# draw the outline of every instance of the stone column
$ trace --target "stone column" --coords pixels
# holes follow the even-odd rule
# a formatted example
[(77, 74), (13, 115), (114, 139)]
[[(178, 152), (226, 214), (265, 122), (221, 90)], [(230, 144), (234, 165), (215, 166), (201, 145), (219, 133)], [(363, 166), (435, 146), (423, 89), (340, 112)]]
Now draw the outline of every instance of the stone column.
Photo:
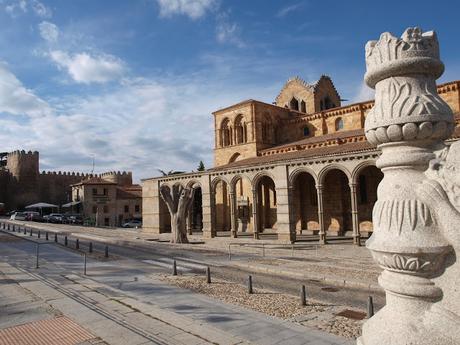
[(210, 185), (208, 190), (202, 189), (202, 204), (203, 220), (202, 218), (203, 226), (203, 238), (214, 238), (216, 235), (216, 221), (215, 198), (215, 190)]
[(253, 188), (252, 190), (253, 200), (253, 208), (252, 212), (253, 218), (253, 235), (254, 239), (259, 239), (259, 228), (258, 209), (258, 197), (257, 188)]
[[(362, 335), (358, 340), (359, 345), (413, 345), (451, 345), (460, 343), (460, 312), (458, 287), (449, 290), (458, 280), (458, 274), (446, 280), (443, 276), (447, 266), (456, 267), (451, 245), (443, 234), (442, 222), (445, 217), (439, 217), (427, 203), (419, 197), (418, 191), (427, 179), (424, 172), (431, 166), (436, 167), (434, 150), (443, 147), (443, 141), (453, 133), (454, 121), (451, 109), (438, 95), (435, 80), (443, 74), (444, 66), (439, 57), (438, 41), (435, 32), (423, 32), (417, 28), (408, 28), (399, 39), (388, 33), (383, 33), (378, 41), (369, 41), (366, 46), (366, 83), (376, 90), (375, 104), (365, 119), (365, 131), (367, 140), (383, 151), (376, 166), (382, 169), (384, 176), (378, 188), (378, 198), (373, 211), (374, 232), (366, 244), (374, 259), (384, 270), (379, 279), (379, 283), (386, 292), (386, 305), (363, 325)], [(449, 221), (455, 223), (457, 234), (460, 221), (456, 218)], [(441, 189), (429, 193), (433, 196), (441, 193)]]
[(321, 184), (317, 184), (316, 187), (317, 191), (318, 205), (318, 219), (320, 228), (319, 233), (319, 243), (322, 244), (326, 244), (326, 234), (324, 220), (323, 198), (323, 187)]
[(231, 237), (233, 238), (237, 238), (237, 227), (236, 210), (236, 206), (235, 193), (234, 186), (230, 186), (229, 196), (230, 200), (230, 206), (231, 226)]
[(353, 182), (349, 184), (351, 197), (351, 206), (353, 233), (353, 243), (356, 245), (361, 246), (361, 242), (359, 226), (358, 209), (357, 196), (357, 192), (356, 183)]

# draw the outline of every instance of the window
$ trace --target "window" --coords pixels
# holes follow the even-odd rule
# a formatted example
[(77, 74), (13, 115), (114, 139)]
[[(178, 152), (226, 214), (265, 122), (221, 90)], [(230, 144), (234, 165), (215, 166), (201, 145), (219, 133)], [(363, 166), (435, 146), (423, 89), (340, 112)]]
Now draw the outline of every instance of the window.
[(104, 213), (108, 213), (109, 211), (109, 209), (107, 205), (104, 205), (103, 210)]
[(368, 201), (367, 189), (366, 176), (362, 175), (360, 175), (359, 178), (359, 189), (360, 203), (363, 204), (367, 203)]
[(290, 105), (290, 109), (298, 111), (299, 109), (299, 103), (297, 99), (293, 97), (290, 102), (289, 105)]
[(304, 100), (302, 100), (300, 104), (300, 111), (304, 113), (306, 113), (306, 104)]
[(97, 188), (93, 188), (92, 190), (92, 194), (95, 195), (97, 195)]
[(336, 119), (335, 124), (335, 130), (337, 131), (342, 130), (344, 126), (343, 119), (339, 117), (339, 118)]
[(108, 191), (107, 188), (104, 188), (103, 191), (103, 195), (106, 195), (104, 196), (108, 195)]
[(97, 212), (97, 206), (95, 205), (93, 205), (92, 209), (92, 213), (96, 214)]
[(140, 212), (140, 206), (139, 205), (135, 205), (135, 212), (138, 213)]
[(226, 118), (222, 121), (220, 129), (220, 137), (221, 135), (220, 142), (221, 146), (223, 147), (231, 145), (232, 141), (231, 139), (232, 135), (231, 127), (229, 126), (229, 122), (228, 118)]
[(310, 135), (310, 130), (308, 126), (305, 126), (303, 129), (303, 135), (306, 137)]
[(124, 211), (125, 213), (129, 213), (129, 205), (125, 205), (124, 207)]

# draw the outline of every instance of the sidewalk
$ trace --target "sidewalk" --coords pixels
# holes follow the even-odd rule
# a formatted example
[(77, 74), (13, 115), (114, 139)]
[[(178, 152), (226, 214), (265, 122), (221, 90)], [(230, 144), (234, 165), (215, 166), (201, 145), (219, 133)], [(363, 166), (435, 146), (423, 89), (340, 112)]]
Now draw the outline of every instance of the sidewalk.
[[(18, 294), (2, 295), (2, 299), (26, 301), (24, 294), (44, 305), (48, 305), (52, 312), (40, 313), (23, 322), (51, 319), (62, 314), (73, 321), (91, 334), (110, 344), (176, 344), (180, 345), (217, 344), (258, 344), (262, 345), (279, 344), (313, 344), (317, 345), (352, 344), (350, 341), (274, 318), (236, 306), (228, 305), (213, 299), (182, 289), (170, 286), (155, 278), (155, 267), (128, 259), (101, 262), (92, 260), (88, 268), (90, 276), (81, 276), (81, 256), (54, 245), (47, 245), (41, 250), (40, 269), (34, 270), (34, 260), (29, 256), (35, 250), (33, 245), (17, 239), (17, 241), (5, 242), (0, 241), (0, 271), (11, 284), (17, 284), (20, 288), (13, 288)], [(0, 324), (3, 329), (16, 323)]]
[[(203, 239), (200, 235), (193, 235), (188, 238), (198, 244), (168, 244), (169, 234), (153, 235), (143, 234), (140, 230), (130, 229), (111, 229), (42, 223), (7, 221), (13, 224), (70, 236), (88, 241), (95, 241), (107, 244), (151, 249), (160, 246), (174, 250), (203, 251), (216, 252), (220, 253), (219, 264), (236, 267), (255, 273), (265, 273), (292, 278), (310, 279), (322, 281), (328, 284), (383, 292), (377, 281), (377, 279), (382, 270), (374, 262), (369, 251), (364, 246), (360, 247), (345, 243), (333, 243), (323, 246), (313, 242), (296, 243), (294, 247), (280, 244), (272, 240), (255, 240), (247, 238), (240, 239), (224, 238)], [(231, 252), (231, 260), (227, 260), (229, 251)]]

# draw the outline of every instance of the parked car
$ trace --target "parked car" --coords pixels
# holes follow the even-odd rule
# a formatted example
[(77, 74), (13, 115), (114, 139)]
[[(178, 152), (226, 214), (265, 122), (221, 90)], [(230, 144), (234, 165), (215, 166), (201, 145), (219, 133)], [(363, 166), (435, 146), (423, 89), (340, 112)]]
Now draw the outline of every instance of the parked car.
[(15, 212), (10, 216), (10, 220), (26, 220), (26, 214), (23, 212)]
[(83, 224), (83, 219), (81, 215), (75, 215), (69, 214), (71, 215), (65, 215), (67, 223), (72, 224), (79, 225)]
[(61, 223), (65, 222), (65, 216), (61, 214), (57, 213), (52, 213), (47, 217), (47, 221), (51, 223)]
[(142, 221), (134, 219), (132, 220), (130, 220), (122, 224), (122, 227), (125, 228), (141, 228), (142, 226)]
[(31, 221), (41, 222), (43, 221), (43, 217), (41, 216), (39, 212), (31, 211), (26, 211), (25, 213), (26, 215), (26, 219), (24, 220)]

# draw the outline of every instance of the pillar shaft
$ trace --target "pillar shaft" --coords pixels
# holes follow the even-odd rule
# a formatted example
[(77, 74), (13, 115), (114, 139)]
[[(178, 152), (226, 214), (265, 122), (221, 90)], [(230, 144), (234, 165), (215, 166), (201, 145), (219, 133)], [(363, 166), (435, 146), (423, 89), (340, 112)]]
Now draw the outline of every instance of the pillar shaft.
[(351, 202), (352, 223), (353, 229), (353, 243), (356, 245), (360, 246), (361, 244), (360, 239), (359, 220), (358, 213), (357, 192), (356, 183), (350, 183), (349, 188), (350, 186)]
[(323, 195), (323, 187), (321, 184), (317, 184), (316, 187), (317, 191), (318, 203), (318, 219), (320, 228), (319, 231), (319, 243), (322, 244), (326, 244), (326, 235), (324, 217)]

